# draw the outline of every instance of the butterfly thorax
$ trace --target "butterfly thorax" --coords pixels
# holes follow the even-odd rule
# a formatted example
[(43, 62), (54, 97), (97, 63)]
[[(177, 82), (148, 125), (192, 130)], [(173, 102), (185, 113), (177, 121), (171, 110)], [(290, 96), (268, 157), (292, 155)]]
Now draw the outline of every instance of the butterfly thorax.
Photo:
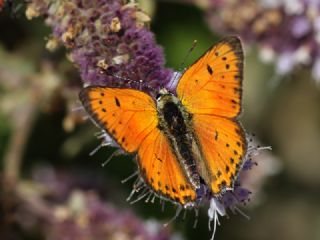
[(193, 186), (197, 189), (200, 187), (201, 177), (199, 174), (199, 170), (197, 167), (197, 162), (199, 162), (201, 155), (192, 129), (192, 114), (188, 113), (181, 103), (179, 99), (172, 94), (165, 91), (157, 98), (157, 108), (159, 119), (159, 124), (158, 128), (165, 133), (170, 143), (171, 148), (178, 160), (185, 173)]

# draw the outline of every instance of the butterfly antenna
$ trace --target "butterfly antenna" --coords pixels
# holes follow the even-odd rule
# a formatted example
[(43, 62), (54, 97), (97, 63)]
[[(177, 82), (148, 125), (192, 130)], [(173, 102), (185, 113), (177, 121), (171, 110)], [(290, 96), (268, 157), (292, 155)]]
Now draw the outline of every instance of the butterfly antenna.
[(183, 59), (183, 60), (179, 66), (178, 69), (178, 71), (180, 71), (184, 70), (183, 67), (184, 66), (186, 61), (190, 55), (191, 53), (195, 48), (197, 44), (197, 40), (194, 40), (192, 44), (192, 45)]
[(133, 82), (139, 84), (139, 86), (143, 84), (143, 86), (150, 90), (154, 92), (157, 92), (157, 90), (151, 86), (147, 85), (149, 84), (144, 83), (142, 79), (138, 80), (136, 80), (120, 76), (115, 74), (109, 73), (107, 73), (107, 75), (117, 78), (121, 80), (127, 81), (129, 84)]
[[(184, 66), (186, 61), (190, 55), (191, 53), (195, 48), (197, 44), (197, 40), (194, 40), (191, 47), (190, 48), (187, 52), (185, 56), (180, 64), (178, 68), (178, 72), (184, 72)], [(169, 89), (171, 89), (173, 84), (177, 82), (178, 79), (176, 78), (180, 78), (181, 74), (175, 74), (172, 79), (171, 82)]]

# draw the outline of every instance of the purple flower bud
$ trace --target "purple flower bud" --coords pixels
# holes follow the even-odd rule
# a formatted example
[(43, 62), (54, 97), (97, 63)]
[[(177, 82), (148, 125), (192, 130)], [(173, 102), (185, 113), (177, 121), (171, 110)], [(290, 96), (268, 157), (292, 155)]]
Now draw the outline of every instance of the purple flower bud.
[(294, 18), (292, 22), (292, 27), (291, 31), (293, 35), (293, 37), (298, 38), (304, 37), (305, 36), (309, 33), (311, 32), (312, 28), (310, 20), (305, 17), (296, 17), (298, 18)]

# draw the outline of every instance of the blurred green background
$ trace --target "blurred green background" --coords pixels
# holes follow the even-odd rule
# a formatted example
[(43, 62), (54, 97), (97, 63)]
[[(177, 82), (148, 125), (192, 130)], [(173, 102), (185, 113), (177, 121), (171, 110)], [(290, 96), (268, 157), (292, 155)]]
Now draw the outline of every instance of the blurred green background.
[[(73, 188), (94, 189), (107, 201), (112, 203), (120, 209), (129, 209), (145, 219), (153, 218), (166, 223), (176, 210), (168, 203), (163, 213), (158, 202), (151, 204), (140, 202), (131, 206), (126, 200), (131, 190), (131, 181), (122, 185), (120, 181), (130, 175), (136, 169), (131, 157), (116, 156), (104, 169), (100, 164), (109, 157), (111, 149), (103, 148), (91, 157), (87, 156), (100, 142), (93, 136), (97, 130), (89, 121), (81, 123), (82, 116), (70, 110), (79, 106), (77, 95), (80, 79), (75, 68), (67, 61), (64, 49), (51, 53), (45, 49), (46, 39), (51, 30), (45, 26), (41, 18), (30, 21), (26, 20), (21, 10), (13, 16), (4, 12), (0, 13), (0, 162), (2, 172), (6, 168), (4, 160), (16, 155), (21, 156), (21, 179), (31, 179), (37, 168), (54, 168), (62, 177), (71, 173), (81, 179), (73, 182)], [(252, 45), (244, 45), (246, 49), (243, 112), (241, 119), (246, 130), (250, 133), (254, 133), (262, 146), (272, 146), (272, 152), (262, 153), (256, 160), (259, 166), (253, 169), (249, 184), (258, 194), (254, 194), (251, 203), (241, 208), (251, 217), (249, 221), (240, 215), (231, 214), (229, 218), (222, 218), (215, 239), (260, 240), (298, 240), (302, 239), (315, 240), (320, 238), (320, 89), (311, 78), (308, 69), (298, 71), (291, 75), (282, 78), (275, 76), (273, 65), (265, 65), (258, 59), (256, 47)], [(194, 40), (198, 41), (197, 47), (193, 50), (185, 65), (189, 65), (205, 52), (209, 47), (223, 37), (212, 33), (204, 20), (204, 13), (194, 6), (175, 3), (168, 1), (158, 1), (154, 7), (151, 28), (159, 44), (163, 46), (168, 67), (178, 69)], [(207, 208), (202, 208), (197, 229), (193, 229), (194, 213), (190, 212), (184, 222), (180, 217), (171, 226), (182, 235), (183, 239), (210, 239), (211, 235), (207, 226)], [(37, 234), (29, 232), (17, 224), (10, 226), (11, 222), (6, 219), (2, 229), (6, 226), (13, 231), (17, 231), (21, 239), (43, 239)], [(46, 83), (40, 82), (45, 78)], [(8, 213), (4, 208), (3, 214)]]

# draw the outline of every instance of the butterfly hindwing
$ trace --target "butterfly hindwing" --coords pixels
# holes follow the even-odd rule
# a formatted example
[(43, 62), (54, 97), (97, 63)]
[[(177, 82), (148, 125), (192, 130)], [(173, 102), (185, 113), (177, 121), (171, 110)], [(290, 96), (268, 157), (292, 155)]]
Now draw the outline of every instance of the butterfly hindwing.
[(208, 170), (211, 176), (211, 180), (208, 184), (214, 194), (219, 194), (221, 190), (233, 188), (234, 180), (236, 177), (240, 168), (245, 154), (246, 148), (245, 136), (244, 132), (239, 124), (232, 120), (211, 115), (207, 115), (195, 114), (193, 119), (195, 132), (201, 148), (204, 158), (207, 162)]
[(236, 120), (241, 111), (241, 104), (243, 69), (243, 52), (240, 40), (236, 37), (227, 37), (214, 46), (197, 61), (185, 71), (180, 80), (177, 87), (177, 95), (188, 112), (192, 114), (192, 123), (195, 136), (200, 146), (210, 179), (204, 179), (214, 194), (219, 194), (224, 190), (232, 188), (239, 168), (242, 164), (246, 149), (246, 142), (245, 135), (240, 124)]
[(131, 89), (110, 88), (104, 87), (87, 87), (81, 91), (80, 98), (86, 110), (97, 124), (102, 128), (106, 130), (110, 135), (122, 148), (128, 152), (135, 152), (138, 148), (145, 137), (157, 126), (158, 122), (155, 103), (151, 97), (143, 92)]
[(166, 136), (157, 128), (150, 133), (142, 143), (138, 151), (138, 162), (144, 178), (148, 185), (150, 185), (155, 192), (173, 201), (183, 205), (190, 202), (194, 202), (196, 198), (196, 194), (190, 182), (183, 171), (172, 151)]

